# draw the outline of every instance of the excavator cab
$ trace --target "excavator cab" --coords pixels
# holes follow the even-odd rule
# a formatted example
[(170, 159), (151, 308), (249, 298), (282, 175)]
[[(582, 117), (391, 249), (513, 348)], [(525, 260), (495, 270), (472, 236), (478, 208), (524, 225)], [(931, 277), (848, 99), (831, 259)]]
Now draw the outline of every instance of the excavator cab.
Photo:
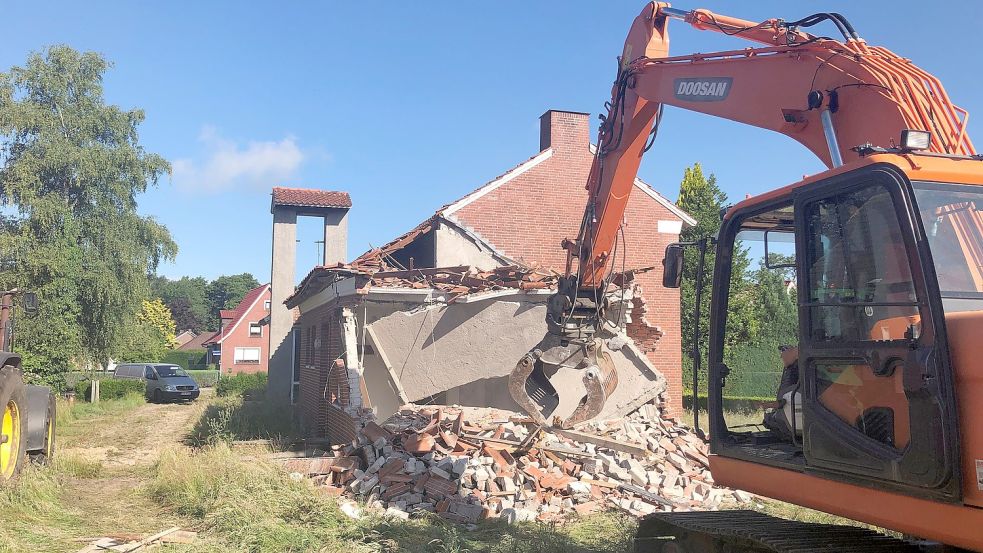
[[(709, 337), (710, 449), (718, 455), (799, 471), (816, 472), (843, 481), (872, 484), (917, 496), (953, 501), (960, 499), (959, 456), (953, 373), (945, 339), (944, 307), (924, 226), (926, 218), (941, 232), (954, 232), (962, 221), (941, 221), (933, 214), (967, 203), (962, 196), (983, 192), (966, 185), (941, 198), (939, 184), (914, 183), (896, 166), (879, 162), (757, 200), (744, 201), (727, 213), (718, 239)], [(743, 395), (766, 379), (779, 380), (782, 362), (766, 354), (781, 342), (793, 342), (798, 349), (798, 386), (788, 397), (792, 436), (728, 420), (725, 398)], [(771, 321), (760, 321), (754, 332), (727, 322), (742, 308), (742, 286), (749, 282), (763, 287), (770, 271), (781, 270), (788, 298), (772, 298), (776, 312)], [(952, 264), (945, 266), (968, 284), (974, 268), (972, 258), (942, 252)], [(790, 254), (775, 253), (776, 236), (782, 236)], [(748, 258), (760, 252), (760, 267), (749, 268)], [(916, 200), (933, 196), (931, 206), (919, 207)], [(968, 229), (980, 233), (979, 211), (972, 211), (978, 222)], [(733, 278), (736, 271), (747, 271), (751, 278)]]

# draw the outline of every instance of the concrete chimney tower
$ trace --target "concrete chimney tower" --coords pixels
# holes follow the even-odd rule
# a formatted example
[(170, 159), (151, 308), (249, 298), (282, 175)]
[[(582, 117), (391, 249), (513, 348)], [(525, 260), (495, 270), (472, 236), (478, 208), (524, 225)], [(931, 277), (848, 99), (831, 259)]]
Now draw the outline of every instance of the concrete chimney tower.
[(293, 398), (293, 385), (297, 378), (298, 361), (294, 347), (293, 329), (294, 321), (292, 312), (283, 303), (294, 292), (296, 279), (296, 223), (298, 217), (318, 217), (324, 221), (324, 266), (347, 262), (347, 214), (352, 205), (348, 192), (293, 188), (273, 187), (271, 210), (273, 217), (271, 284), (272, 290), (269, 333), (270, 343), (268, 398), (278, 403), (289, 404)]

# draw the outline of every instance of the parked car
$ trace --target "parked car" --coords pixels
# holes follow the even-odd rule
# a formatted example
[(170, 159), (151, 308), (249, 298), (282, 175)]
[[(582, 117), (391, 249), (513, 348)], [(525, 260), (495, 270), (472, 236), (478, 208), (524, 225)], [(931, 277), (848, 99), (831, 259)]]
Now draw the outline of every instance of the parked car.
[(167, 401), (192, 401), (200, 396), (200, 390), (196, 382), (179, 365), (165, 364), (123, 364), (117, 366), (113, 378), (118, 379), (140, 380), (146, 383), (146, 397), (156, 403)]

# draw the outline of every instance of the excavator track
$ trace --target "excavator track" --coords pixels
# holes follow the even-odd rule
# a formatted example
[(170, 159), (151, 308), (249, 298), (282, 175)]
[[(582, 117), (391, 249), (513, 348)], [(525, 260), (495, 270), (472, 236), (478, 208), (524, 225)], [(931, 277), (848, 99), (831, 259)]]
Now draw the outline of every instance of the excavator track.
[(807, 523), (776, 518), (759, 512), (743, 510), (657, 513), (646, 516), (640, 521), (635, 540), (635, 553), (735, 553), (739, 552), (798, 553), (830, 552), (845, 553), (917, 553), (923, 550), (912, 544), (865, 528), (826, 524)]

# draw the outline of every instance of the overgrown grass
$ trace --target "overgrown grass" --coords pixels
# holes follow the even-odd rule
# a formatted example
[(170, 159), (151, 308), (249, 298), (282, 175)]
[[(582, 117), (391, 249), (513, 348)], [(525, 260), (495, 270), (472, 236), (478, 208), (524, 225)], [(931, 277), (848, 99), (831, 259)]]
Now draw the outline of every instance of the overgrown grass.
[(28, 466), (16, 481), (0, 487), (0, 510), (3, 522), (0, 526), (0, 551), (17, 552), (27, 550), (46, 550), (54, 540), (69, 538), (72, 529), (81, 525), (81, 517), (61, 500), (60, 493), (63, 480), (60, 473), (52, 468)]
[(269, 401), (245, 401), (242, 396), (236, 395), (230, 397), (218, 398), (208, 406), (189, 434), (187, 441), (189, 445), (198, 447), (223, 442), (227, 443), (236, 440), (268, 439), (285, 441), (298, 435), (287, 411), (276, 407)]
[(144, 396), (138, 393), (134, 393), (119, 399), (102, 401), (95, 403), (76, 401), (72, 403), (61, 398), (57, 399), (57, 422), (59, 426), (71, 424), (79, 420), (115, 414), (132, 409), (146, 402)]
[(306, 481), (294, 481), (279, 468), (265, 461), (240, 457), (226, 445), (220, 443), (199, 450), (189, 457), (184, 451), (165, 451), (153, 472), (155, 476), (146, 490), (152, 498), (183, 516), (201, 520), (203, 530), (221, 539), (228, 547), (243, 551), (414, 552), (561, 553), (610, 553), (631, 551), (631, 538), (635, 530), (634, 521), (615, 514), (603, 514), (575, 520), (563, 525), (528, 523), (509, 526), (497, 521), (482, 523), (473, 530), (430, 516), (403, 522), (374, 516), (353, 521), (339, 510), (334, 499), (320, 492)]

